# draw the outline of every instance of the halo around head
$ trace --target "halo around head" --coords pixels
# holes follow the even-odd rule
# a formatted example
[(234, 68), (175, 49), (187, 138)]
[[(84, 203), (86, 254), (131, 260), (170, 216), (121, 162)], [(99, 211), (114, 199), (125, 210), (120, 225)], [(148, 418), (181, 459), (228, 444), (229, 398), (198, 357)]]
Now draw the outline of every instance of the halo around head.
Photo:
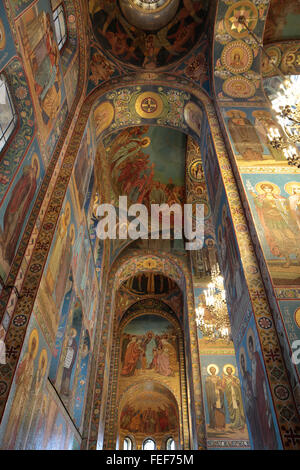
[(264, 186), (267, 186), (272, 187), (273, 193), (279, 195), (281, 191), (279, 187), (275, 184), (269, 181), (264, 181), (257, 183), (255, 187), (258, 194), (263, 194), (265, 193), (263, 189)]
[(239, 117), (246, 118), (247, 116), (245, 112), (241, 110), (235, 109), (233, 109), (226, 112), (227, 116), (231, 118), (235, 118)]
[(71, 219), (71, 208), (69, 200), (68, 202), (67, 200), (64, 212), (65, 218), (65, 226), (68, 227)]
[(31, 333), (30, 334), (28, 344), (28, 351), (32, 351), (33, 340), (35, 339), (36, 343), (34, 352), (33, 353), (33, 360), (36, 356), (38, 351), (39, 341), (39, 337), (37, 329), (33, 329)]
[(227, 370), (228, 367), (229, 369), (229, 366), (232, 370), (232, 375), (234, 375), (236, 370), (235, 366), (234, 366), (231, 364), (226, 364), (225, 366), (224, 364), (223, 371), (225, 375), (228, 375)]
[(244, 347), (241, 347), (239, 353), (239, 359), (240, 369), (242, 373), (241, 359), (243, 355), (245, 362), (245, 366), (247, 369), (246, 364), (247, 360), (246, 357), (246, 353)]
[(151, 141), (150, 137), (149, 136), (145, 136), (142, 138), (142, 142), (144, 142), (141, 146), (144, 148), (148, 147), (150, 145)]
[(71, 245), (74, 245), (75, 239), (75, 228), (74, 224), (71, 224), (69, 233)]
[(41, 352), (39, 359), (39, 361), (38, 368), (40, 369), (42, 364), (42, 360), (44, 359), (44, 363), (42, 369), (41, 368), (42, 376), (44, 376), (47, 366), (48, 361), (48, 357), (46, 349), (44, 348)]
[(293, 195), (293, 189), (295, 188), (299, 188), (300, 190), (300, 182), (292, 181), (294, 182), (289, 182), (285, 184), (284, 188), (286, 192), (290, 195)]
[(31, 163), (31, 165), (33, 168), (35, 163), (37, 166), (37, 171), (36, 178), (38, 178), (40, 174), (40, 162), (37, 154), (35, 152), (32, 156)]
[(212, 375), (210, 371), (210, 370), (213, 366), (216, 370), (216, 375), (218, 375), (219, 371), (219, 367), (215, 364), (210, 364), (211, 365), (208, 365), (207, 370), (208, 374), (211, 375)]
[(250, 328), (247, 333), (247, 348), (249, 356), (250, 357), (252, 357), (252, 354), (249, 349), (249, 340), (251, 336), (253, 343), (253, 347), (254, 351), (256, 350), (255, 345), (255, 340), (254, 333), (252, 329), (253, 328)]

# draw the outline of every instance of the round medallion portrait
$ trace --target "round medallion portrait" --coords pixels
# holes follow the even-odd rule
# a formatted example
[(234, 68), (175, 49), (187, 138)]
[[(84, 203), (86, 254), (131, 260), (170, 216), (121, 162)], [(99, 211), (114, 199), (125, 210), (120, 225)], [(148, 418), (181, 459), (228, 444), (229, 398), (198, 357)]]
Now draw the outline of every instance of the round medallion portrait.
[(295, 322), (298, 328), (300, 328), (300, 308), (297, 308), (294, 313), (294, 316)]
[(204, 178), (204, 174), (202, 165), (202, 161), (199, 159), (197, 159), (190, 163), (190, 164), (188, 168), (188, 173), (190, 177), (193, 181), (202, 181)]
[(251, 48), (247, 44), (242, 41), (235, 41), (226, 45), (223, 50), (221, 57), (221, 61), (226, 68), (233, 73), (242, 73), (250, 69), (252, 65), (253, 61), (253, 54)]
[(275, 67), (279, 66), (281, 59), (281, 52), (279, 48), (274, 46), (270, 46), (266, 51), (269, 57), (263, 54), (261, 60), (261, 70), (263, 75), (268, 75), (272, 73), (276, 73), (276, 69)]
[(255, 94), (256, 90), (255, 84), (249, 80), (244, 77), (240, 76), (234, 76), (236, 77), (231, 77), (226, 80), (223, 85), (223, 91), (231, 97), (236, 98), (247, 98), (251, 97)]

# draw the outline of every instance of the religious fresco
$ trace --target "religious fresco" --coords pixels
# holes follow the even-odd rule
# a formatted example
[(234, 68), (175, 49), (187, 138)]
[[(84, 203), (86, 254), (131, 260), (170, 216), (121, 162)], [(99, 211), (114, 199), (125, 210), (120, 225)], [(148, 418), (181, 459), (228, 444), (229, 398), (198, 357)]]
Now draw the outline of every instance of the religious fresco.
[(130, 388), (122, 400), (122, 406), (119, 419), (120, 439), (124, 438), (127, 435), (133, 435), (135, 441), (139, 448), (145, 438), (151, 436), (158, 444), (160, 449), (160, 443), (166, 435), (172, 436), (174, 440), (178, 442), (179, 438), (179, 412), (177, 403), (173, 394), (165, 387), (155, 382), (150, 382), (146, 382), (135, 387)]
[(96, 175), (98, 170), (94, 167), (92, 171), (84, 205), (84, 210), (86, 218), (90, 241), (95, 265), (95, 269), (97, 274), (99, 285), (101, 285), (102, 275), (102, 268), (101, 270), (103, 260), (104, 248), (109, 249), (109, 244), (104, 241), (99, 239), (96, 234), (96, 230), (98, 223), (98, 219), (96, 213), (97, 208), (100, 203), (99, 187), (97, 183)]
[[(185, 135), (174, 130), (160, 127), (148, 126), (127, 128), (116, 136), (112, 134), (103, 141), (106, 151), (107, 160), (110, 166), (110, 177), (116, 205), (118, 207), (118, 197), (124, 195), (128, 197), (128, 205), (135, 203), (144, 203), (150, 212), (151, 204), (182, 204), (185, 196), (184, 185), (184, 175), (186, 140)], [(130, 241), (129, 240), (111, 240), (111, 262)], [(173, 234), (170, 235), (173, 240), (157, 240), (158, 249), (163, 249), (163, 243), (175, 249), (182, 246), (182, 240), (174, 240)], [(120, 220), (122, 213), (120, 207), (117, 214)], [(144, 240), (138, 240), (136, 244), (143, 244)], [(174, 218), (171, 218), (171, 228), (174, 223)], [(148, 232), (148, 227), (142, 228)], [(116, 226), (119, 227), (119, 219)]]
[[(88, 378), (90, 352), (94, 342), (95, 325), (99, 299), (98, 294), (99, 289), (95, 269), (92, 249), (85, 218), (80, 215), (80, 206), (75, 199), (73, 203), (70, 194), (74, 194), (74, 184), (71, 180), (64, 206), (60, 217), (54, 242), (45, 271), (45, 276), (42, 280), (38, 298), (38, 315), (53, 343), (53, 355), (50, 367), (49, 377), (65, 406), (73, 418), (76, 425), (81, 429), (86, 392), (86, 385)], [(46, 304), (47, 317), (42, 313), (45, 309)], [(81, 218), (79, 227), (75, 221)]]
[(21, 164), (18, 173), (14, 179), (2, 202), (0, 216), (0, 273), (3, 278), (6, 278), (27, 221), (32, 208), (45, 171), (44, 165), (40, 156), (40, 152), (36, 139), (29, 150)]
[(246, 294), (244, 290), (245, 280), (242, 269), (238, 245), (236, 239), (228, 206), (223, 197), (220, 201), (224, 202), (220, 206), (216, 227), (217, 244), (219, 255), (219, 260), (221, 272), (224, 278), (224, 285), (232, 323), (234, 323), (234, 316), (238, 314), (238, 310), (237, 306), (241, 300)]
[[(197, 328), (199, 356), (206, 420), (207, 445), (209, 449), (246, 449), (250, 447), (243, 407), (240, 383), (237, 371), (234, 345), (231, 338), (223, 338), (219, 329), (216, 325), (213, 334), (209, 335), (202, 327)], [(189, 180), (187, 178), (188, 202), (193, 191), (201, 189), (201, 197), (206, 199), (208, 206), (213, 205), (214, 211), (209, 213), (205, 226), (204, 243), (202, 249), (191, 253), (191, 260), (193, 280), (194, 304), (195, 309), (201, 306), (204, 310), (204, 320), (206, 324), (217, 324), (206, 304), (204, 291), (211, 280), (211, 270), (218, 263), (223, 253), (218, 253), (220, 238), (216, 239), (218, 233), (223, 233), (222, 224), (216, 231), (219, 221), (219, 212), (223, 202), (222, 222), (226, 220), (227, 210), (221, 184), (219, 169), (216, 163), (215, 152), (209, 129), (205, 120), (202, 124), (203, 140), (197, 150), (189, 138), (187, 160)], [(231, 275), (241, 271), (234, 265), (232, 274), (226, 273), (228, 279), (227, 290), (232, 284)], [(201, 171), (194, 175), (189, 169), (196, 165)], [(226, 262), (222, 268), (229, 266), (230, 257), (227, 252), (225, 256)], [(239, 299), (238, 306), (241, 311), (241, 303)], [(236, 261), (240, 263), (237, 256)]]
[(74, 303), (71, 309), (66, 329), (67, 331), (64, 338), (64, 343), (62, 348), (60, 362), (58, 367), (57, 376), (54, 385), (66, 407), (71, 409), (70, 404), (72, 400), (72, 395), (76, 389), (75, 378), (76, 367), (79, 359), (79, 354), (80, 340), (82, 335), (83, 321), (83, 314), (81, 302), (79, 298), (75, 298)]
[[(26, 5), (26, 3), (26, 2), (21, 0), (19, 3), (19, 4)], [(39, 252), (39, 256), (42, 258), (44, 253)], [(55, 208), (57, 209), (59, 205), (59, 201), (57, 202), (56, 200), (57, 204)], [(240, 65), (238, 64), (234, 66), (238, 67)], [(239, 87), (235, 87), (235, 91), (237, 88)], [(228, 4), (231, 2), (227, 2)], [(54, 215), (53, 218), (54, 219), (55, 219)], [(72, 149), (74, 147), (73, 145)], [(42, 234), (45, 235), (45, 234), (46, 233)], [(26, 309), (26, 314), (27, 312), (27, 311)], [(238, 1), (237, 3), (239, 3)], [(27, 305), (26, 308), (27, 309)], [(27, 3), (28, 4), (28, 1)], [(246, 3), (247, 5), (247, 2)], [(30, 5), (28, 5), (28, 6), (29, 6)], [(25, 7), (24, 6), (24, 8), (25, 8)], [(245, 48), (244, 47), (244, 49), (245, 49)], [(242, 56), (242, 58), (243, 58), (243, 57)], [(238, 62), (238, 61), (237, 60), (237, 62)], [(246, 71), (246, 73), (247, 73), (247, 72)], [(154, 80), (154, 79), (153, 78), (153, 80)], [(84, 113), (83, 112), (83, 114), (84, 114)], [(80, 117), (81, 117), (81, 116), (80, 115)], [(179, 120), (178, 121), (179, 123)], [(76, 135), (76, 137), (77, 137), (77, 136)], [(52, 144), (51, 143), (51, 145), (52, 145)], [(240, 208), (239, 207), (239, 209), (240, 209)], [(76, 214), (75, 213), (75, 215), (76, 215)], [(49, 230), (50, 230), (50, 229), (49, 228)], [(31, 265), (31, 267), (32, 267), (32, 266)], [(33, 275), (33, 277), (34, 277), (34, 276)], [(25, 306), (24, 305), (24, 307), (25, 307)], [(86, 336), (85, 335), (85, 337), (86, 337)], [(59, 427), (59, 426), (58, 425), (58, 427)]]
[[(174, 281), (167, 277), (160, 274), (150, 273), (145, 272), (141, 274), (130, 278), (122, 284), (116, 293), (116, 298), (115, 302), (116, 308), (116, 314), (117, 318), (121, 318), (126, 310), (131, 306), (133, 306), (145, 296), (149, 297), (154, 295), (156, 301), (155, 303), (151, 302), (151, 307), (160, 305), (163, 310), (167, 306), (171, 308), (170, 312), (177, 314), (178, 319), (182, 322), (183, 298), (181, 290)], [(145, 309), (148, 306), (144, 304)], [(150, 294), (149, 288), (152, 292)]]
[(278, 175), (277, 174), (243, 174), (243, 182), (258, 235), (272, 280), (275, 286), (282, 286), (286, 285), (295, 287), (299, 285), (299, 262), (300, 256), (299, 245), (299, 235), (300, 221), (298, 208), (300, 197), (300, 184), (295, 175)]
[(283, 1), (285, 0), (271, 0), (268, 12), (264, 34), (263, 41), (267, 43), (279, 41), (284, 41), (290, 39), (300, 39), (299, 29), (300, 11), (300, 6), (298, 0)]
[(95, 87), (115, 76), (119, 75), (119, 71), (117, 66), (113, 62), (108, 60), (99, 48), (97, 44), (93, 42), (91, 45), (90, 56), (90, 61), (89, 80), (87, 89), (87, 93), (91, 92)]
[(65, 99), (65, 92), (60, 62), (60, 54), (57, 45), (52, 17), (52, 11), (48, 1), (44, 0), (40, 0), (27, 10), (17, 21), (16, 26), (20, 43), (22, 48), (22, 52), (25, 59), (24, 65), (28, 77), (33, 100), (36, 112), (36, 117), (40, 132), (42, 142), (45, 143), (49, 136), (51, 130), (59, 115), (63, 103)]
[(132, 294), (137, 295), (165, 295), (172, 291), (176, 289), (177, 286), (175, 282), (168, 278), (160, 274), (152, 273), (144, 273), (133, 277), (129, 279), (123, 283), (122, 288)]
[[(275, 68), (277, 67), (285, 74), (299, 74), (300, 70), (299, 55), (299, 50), (300, 46), (298, 41), (287, 41), (289, 42), (278, 43), (270, 45), (265, 47), (266, 53), (269, 55), (262, 58), (262, 74), (263, 78), (278, 74), (278, 70)], [(264, 82), (264, 88), (265, 86), (265, 80)]]
[(47, 380), (47, 372), (51, 355), (50, 348), (44, 339), (40, 328), (35, 319), (33, 319), (27, 333), (24, 346), (23, 353), (20, 359), (13, 385), (12, 394), (1, 425), (1, 449), (6, 450), (12, 449), (27, 450), (68, 450), (80, 448), (80, 436), (72, 424), (68, 415), (61, 407), (56, 394)]
[[(81, 14), (77, 4), (71, 0), (64, 0), (63, 5), (66, 18), (66, 23), (68, 38), (61, 51), (61, 60), (62, 70), (65, 77), (67, 71), (71, 68), (71, 64), (75, 62), (73, 59), (76, 54), (78, 46), (78, 27), (77, 23), (78, 19), (77, 16)], [(51, 0), (51, 6), (53, 10), (59, 6), (61, 0)], [(79, 64), (77, 59), (76, 63), (77, 73), (79, 70)], [(67, 82), (66, 85), (66, 93), (67, 91)], [(74, 69), (74, 65), (72, 68)]]
[[(214, 75), (215, 93), (219, 100), (230, 101), (240, 100), (247, 101), (255, 100), (257, 102), (264, 100), (260, 78), (260, 55), (259, 47), (249, 34), (247, 28), (259, 38), (262, 36), (269, 2), (261, 2), (246, 0), (237, 1), (233, 0), (223, 0), (218, 3), (215, 23), (214, 64)], [(239, 22), (239, 16), (244, 16), (247, 27)]]
[(179, 376), (178, 348), (177, 339), (177, 335), (169, 321), (154, 315), (146, 315), (133, 320), (124, 328), (122, 336), (121, 353), (121, 364), (120, 377), (125, 384), (132, 382), (131, 377), (142, 376), (145, 380), (150, 378), (158, 380), (161, 376), (170, 378), (172, 382), (176, 381)]
[[(172, 435), (176, 442), (179, 442), (179, 427), (182, 402), (184, 398), (182, 378), (179, 370), (181, 361), (179, 347), (178, 327), (165, 316), (171, 309), (158, 300), (146, 299), (131, 306), (126, 313), (127, 317), (134, 317), (121, 329), (120, 346), (120, 352), (118, 356), (118, 400), (120, 404), (119, 409), (119, 432), (122, 439), (128, 434), (133, 435), (138, 449), (141, 445), (143, 440), (150, 435), (156, 440), (158, 448), (163, 448), (163, 439), (168, 435)], [(162, 311), (162, 315), (152, 313)]]
[(227, 355), (221, 353), (212, 355), (201, 354), (202, 386), (204, 391), (205, 403), (206, 426), (209, 449), (218, 448), (224, 448), (228, 449), (233, 448), (249, 449), (250, 446), (242, 397), (241, 384), (238, 373), (235, 356), (228, 351)]
[(129, 203), (143, 203), (150, 207), (152, 203), (160, 204), (165, 203), (182, 203), (184, 195), (184, 172), (186, 139), (184, 135), (173, 130), (151, 126), (135, 127), (127, 129), (115, 136), (108, 137), (104, 142), (106, 148), (107, 158), (110, 164), (112, 183), (116, 196), (123, 195), (128, 195)]
[[(26, 56), (24, 71), (20, 59), (16, 57), (12, 37), (16, 31), (8, 29), (3, 3), (1, 3), (0, 42), (0, 70), (6, 64), (4, 71), (8, 81), (18, 116), (17, 128), (8, 146), (1, 155), (0, 169), (1, 187), (1, 274), (5, 279), (28, 220), (32, 220), (32, 209), (51, 156), (59, 137), (65, 138), (66, 132), (61, 132), (69, 110), (65, 98), (60, 63), (62, 56), (58, 53), (52, 21), (52, 12), (50, 2), (42, 1), (29, 6), (29, 2), (20, 2), (17, 6), (29, 7), (16, 21), (17, 34), (22, 34), (21, 49)], [(42, 285), (34, 307), (32, 322), (36, 318), (39, 323), (28, 327), (25, 342), (18, 345), (18, 330), (14, 336), (15, 348), (11, 348), (11, 357), (17, 358), (22, 350), (10, 397), (11, 416), (4, 415), (1, 425), (2, 430), (7, 423), (10, 436), (3, 441), (7, 448), (35, 448), (80, 449), (80, 438), (56, 396), (52, 394), (53, 405), (46, 399), (47, 371), (50, 365), (56, 330), (59, 324), (59, 309), (64, 303), (65, 287), (67, 299), (70, 286), (68, 276), (70, 253), (68, 242), (73, 243), (77, 228), (76, 220), (81, 217), (74, 213), (72, 198), (68, 192), (65, 212), (59, 225), (59, 241), (56, 245), (54, 259), (59, 259), (60, 281), (53, 270), (54, 264), (49, 270), (47, 282)], [(95, 277), (90, 291), (86, 289), (86, 297), (90, 292), (93, 301), (84, 305), (87, 310), (84, 333), (80, 349), (78, 370), (73, 380), (75, 399), (73, 414), (77, 427), (81, 426), (85, 398), (89, 360), (95, 328), (95, 317), (98, 306), (97, 282)], [(40, 102), (49, 107), (42, 110), (51, 114), (48, 125), (50, 134), (41, 126), (48, 120), (39, 107), (41, 120), (35, 121), (34, 110), (31, 99), (37, 101), (36, 95), (40, 93)], [(57, 418), (48, 430), (53, 438), (52, 444), (47, 444), (45, 439), (40, 437), (41, 430), (45, 428), (45, 417), (50, 418), (48, 404)], [(15, 328), (27, 327), (25, 315), (20, 315), (14, 323)], [(71, 106), (77, 92), (75, 80), (69, 97)], [(7, 330), (10, 317), (6, 312), (1, 333)], [(63, 71), (67, 74), (70, 62), (63, 61)], [(5, 365), (1, 378), (11, 374)], [(77, 74), (78, 60), (69, 73)], [(93, 265), (89, 263), (87, 276), (90, 278)], [(36, 124), (38, 132), (38, 139), (33, 139)], [(61, 107), (58, 115), (54, 116), (56, 109), (56, 104)], [(68, 30), (74, 17), (68, 16)], [(27, 237), (33, 227), (32, 223), (26, 230)], [(42, 29), (48, 25), (47, 36), (42, 33)], [(74, 8), (78, 8), (78, 2), (70, 2)], [(56, 428), (60, 436), (60, 440), (55, 438)], [(5, 390), (3, 381), (1, 381), (1, 391)], [(76, 47), (70, 56), (70, 61), (76, 51)], [(76, 27), (72, 36), (77, 38)], [(12, 12), (7, 10), (10, 21)], [(46, 144), (39, 148), (40, 141)], [(68, 311), (67, 300), (64, 309)], [(16, 1), (13, 8), (17, 8)], [(43, 89), (37, 90), (39, 85)]]
[(76, 237), (76, 225), (74, 217), (74, 211), (70, 202), (70, 196), (65, 199), (64, 206), (57, 226), (56, 235), (51, 248), (45, 269), (45, 273), (41, 281), (41, 289), (39, 295), (41, 304), (47, 312), (48, 329), (51, 331), (53, 336), (55, 337), (59, 322), (59, 314), (67, 284), (72, 256), (72, 252)]
[[(265, 369), (261, 355), (260, 348), (253, 319), (251, 319), (246, 332), (237, 352), (238, 364), (241, 380), (241, 384), (243, 395), (245, 415), (247, 420), (250, 440), (252, 448), (259, 449), (269, 450), (281, 448), (281, 442), (278, 434), (278, 430), (268, 383), (265, 373)], [(284, 394), (286, 390), (284, 386), (279, 386), (276, 390), (276, 394)]]
[(87, 228), (83, 219), (73, 245), (71, 258), (64, 259), (63, 263), (70, 269), (66, 283), (64, 299), (63, 299), (55, 342), (54, 352), (50, 368), (49, 377), (66, 407), (79, 428), (81, 427), (85, 400), (86, 385), (88, 378), (90, 352), (94, 342), (96, 314), (98, 307), (98, 284), (94, 265), (94, 261)]
[(73, 172), (74, 184), (76, 191), (76, 197), (79, 210), (81, 210), (86, 196), (90, 179), (95, 156), (95, 150), (93, 138), (93, 133), (90, 126), (90, 122), (89, 122), (84, 133), (80, 147), (77, 156)]
[(22, 161), (33, 139), (35, 128), (34, 114), (28, 86), (24, 70), (18, 58), (13, 58), (5, 68), (4, 71), (9, 81), (14, 98), (14, 102), (18, 115), (18, 127), (12, 141), (12, 145), (8, 146), (3, 149), (3, 154), (0, 163), (0, 179), (1, 183), (0, 190), (0, 194), (1, 202), (15, 175), (19, 165)]
[[(191, 3), (186, 1), (176, 12), (176, 7), (172, 5), (173, 18), (166, 26), (162, 23), (160, 29), (156, 31), (143, 31), (146, 19), (140, 28), (136, 27), (128, 17), (127, 10), (121, 9), (117, 3), (113, 4), (107, 0), (100, 2), (89, 0), (89, 11), (94, 33), (102, 49), (119, 61), (134, 67), (142, 67), (146, 69), (153, 69), (174, 63), (186, 55), (196, 43), (203, 32), (205, 20), (208, 8), (208, 1), (203, 1)], [(132, 18), (137, 21), (140, 12), (136, 10)], [(156, 19), (160, 17), (160, 13), (155, 12)], [(133, 9), (128, 9), (131, 14)]]
[(270, 127), (280, 127), (269, 109), (265, 109), (252, 107), (253, 108), (245, 108), (223, 109), (223, 114), (233, 151), (239, 166), (250, 163), (272, 165), (276, 164), (287, 165), (286, 158), (281, 150), (272, 149), (267, 136), (267, 132)]
[[(288, 299), (278, 301), (280, 309), (282, 313), (284, 319), (284, 323), (287, 334), (289, 341), (290, 351), (285, 353), (285, 358), (287, 364), (291, 363), (291, 357), (293, 350), (291, 346), (295, 340), (296, 341), (300, 339), (300, 304), (299, 300), (286, 300)], [(296, 368), (298, 372), (290, 373), (290, 378), (291, 384), (294, 389), (299, 386), (300, 364), (295, 364), (295, 368)], [(283, 334), (283, 332), (279, 331), (279, 336)], [(300, 393), (298, 390), (298, 394)]]
[(1, 1), (0, 6), (0, 63), (0, 70), (2, 70), (13, 55), (15, 55), (15, 47), (9, 25), (6, 12), (3, 4)]
[(65, 74), (64, 79), (66, 93), (68, 108), (71, 109), (73, 103), (76, 96), (78, 84), (79, 74), (79, 55), (77, 55), (72, 64)]
[[(194, 139), (188, 137), (186, 160), (186, 185), (187, 203), (194, 204), (200, 204), (204, 206), (204, 237), (202, 249), (197, 250), (191, 250), (190, 254), (193, 277), (195, 284), (199, 281), (208, 280), (211, 272), (211, 268), (217, 263), (217, 253), (213, 223), (212, 221), (213, 217), (211, 209), (210, 198), (206, 181), (207, 179), (203, 168), (202, 155), (205, 154), (208, 160), (207, 164), (211, 165), (210, 160), (214, 161), (213, 155), (207, 156), (207, 153), (212, 150), (207, 141), (201, 142), (201, 149)], [(204, 121), (201, 121), (201, 129), (202, 135), (205, 134)], [(215, 197), (216, 192), (215, 188), (210, 188)], [(218, 183), (216, 178), (213, 183)]]
[(47, 382), (42, 395), (40, 405), (40, 412), (34, 424), (33, 430), (26, 444), (25, 450), (80, 450), (81, 440), (79, 433), (71, 422), (65, 410), (63, 409), (51, 384)]
[[(44, 386), (47, 379), (47, 372), (51, 355), (49, 347), (45, 341), (38, 325), (33, 318), (28, 328), (22, 353), (20, 357), (12, 387), (9, 404), (6, 409), (1, 425), (1, 447), (3, 450), (27, 448), (27, 443), (34, 431), (34, 428), (39, 416), (39, 407), (42, 400)], [(7, 366), (0, 366), (2, 368)]]
[[(134, 126), (149, 125), (165, 126), (180, 130), (182, 132), (187, 133), (189, 127), (197, 129), (196, 136), (199, 136), (198, 128), (202, 110), (199, 106), (201, 103), (198, 99), (196, 103), (190, 104), (188, 108), (197, 106), (197, 111), (193, 113), (189, 112), (191, 127), (186, 123), (184, 112), (184, 107), (191, 101), (191, 97), (190, 93), (180, 90), (175, 90), (168, 86), (162, 86), (155, 84), (155, 80), (159, 82), (159, 74), (150, 74), (149, 79), (154, 82), (149, 92), (148, 87), (144, 85), (144, 78), (142, 74), (139, 78), (142, 84), (123, 88), (108, 92), (93, 104), (93, 112), (97, 141), (100, 142), (100, 136), (104, 139), (107, 135), (117, 130)], [(113, 85), (121, 83), (119, 78), (115, 78), (109, 81)], [(173, 81), (174, 77), (168, 76), (166, 81)], [(183, 80), (184, 84), (188, 84), (186, 80)]]

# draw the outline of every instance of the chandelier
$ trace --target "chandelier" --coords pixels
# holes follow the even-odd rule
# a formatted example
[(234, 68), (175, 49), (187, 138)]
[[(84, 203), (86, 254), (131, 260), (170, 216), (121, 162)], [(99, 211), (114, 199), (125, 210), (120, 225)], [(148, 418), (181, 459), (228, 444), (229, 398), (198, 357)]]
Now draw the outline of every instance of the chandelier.
[[(225, 294), (223, 277), (221, 276), (218, 264), (216, 264), (211, 271), (211, 281), (204, 292), (205, 298), (205, 304), (199, 305), (196, 309), (196, 323), (203, 335), (213, 341), (220, 339), (224, 339), (230, 341), (231, 337), (230, 325)], [(205, 313), (209, 312), (209, 319), (205, 318)]]
[(260, 48), (267, 57), (270, 63), (277, 72), (282, 82), (274, 99), (271, 100), (273, 110), (275, 111), (277, 120), (283, 132), (283, 136), (277, 127), (270, 127), (267, 135), (271, 145), (275, 149), (281, 149), (289, 164), (300, 168), (300, 158), (295, 144), (300, 144), (300, 88), (299, 90), (300, 81), (298, 76), (286, 77), (276, 65), (273, 59), (265, 50), (254, 33), (249, 28), (245, 16), (241, 15), (237, 21), (244, 26)]

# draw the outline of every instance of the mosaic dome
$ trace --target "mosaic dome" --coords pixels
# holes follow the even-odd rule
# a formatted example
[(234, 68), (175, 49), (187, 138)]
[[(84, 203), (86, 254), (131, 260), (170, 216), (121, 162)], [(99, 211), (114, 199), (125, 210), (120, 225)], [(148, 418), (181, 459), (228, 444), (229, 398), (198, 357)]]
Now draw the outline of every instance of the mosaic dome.
[(109, 0), (89, 0), (89, 12), (94, 34), (102, 50), (109, 56), (124, 64), (135, 68), (156, 69), (162, 67), (167, 67), (183, 58), (196, 44), (204, 33), (209, 4), (208, 0), (197, 1), (181, 0), (119, 0), (119, 2), (113, 2)]

